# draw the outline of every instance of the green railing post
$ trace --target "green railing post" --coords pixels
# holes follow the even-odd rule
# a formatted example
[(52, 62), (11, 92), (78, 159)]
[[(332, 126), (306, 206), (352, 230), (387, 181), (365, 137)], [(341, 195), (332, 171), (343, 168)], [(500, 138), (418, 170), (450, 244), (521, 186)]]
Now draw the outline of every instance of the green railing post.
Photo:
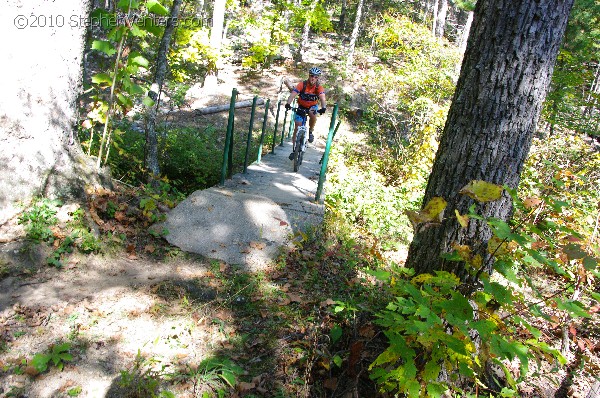
[(295, 124), (295, 118), (296, 114), (295, 110), (292, 114), (288, 131), (288, 135), (287, 137), (289, 140), (292, 136)]
[(232, 91), (232, 94), (230, 104), (228, 124), (224, 148), (220, 185), (224, 185), (225, 179), (227, 173), (227, 169), (229, 157), (230, 148), (232, 140), (235, 102), (237, 95), (237, 90), (235, 87)]
[(336, 121), (338, 110), (338, 104), (336, 103), (333, 110), (328, 136), (324, 153), (322, 161), (320, 174), (316, 193), (315, 198), (315, 202), (319, 202), (322, 191), (326, 173), (329, 154), (334, 133), (335, 119)]
[(276, 117), (275, 126), (273, 133), (273, 139), (271, 153), (275, 154), (276, 138), (276, 134), (277, 136), (279, 118), (281, 105), (281, 100), (278, 101)]
[(265, 111), (263, 119), (262, 130), (259, 144), (258, 149), (257, 159), (257, 163), (261, 163), (261, 158), (262, 154), (263, 144), (265, 133), (269, 107), (270, 103), (270, 99), (267, 99), (267, 101), (265, 105)]
[(286, 126), (287, 116), (289, 111), (290, 110), (286, 109), (284, 116), (283, 124), (281, 134), (281, 138), (280, 145), (278, 146), (283, 146), (284, 137), (285, 133), (285, 124)]
[(258, 96), (254, 96), (253, 101), (249, 126), (249, 129), (247, 137), (247, 142), (245, 154), (243, 173), (247, 173), (247, 169), (249, 157), (250, 148), (251, 144), (253, 128), (255, 113), (256, 106), (258, 98)]
[[(233, 166), (234, 148), (235, 126), (235, 118), (233, 118), (232, 124), (230, 144), (229, 150), (228, 163), (228, 167), (227, 178), (231, 180), (233, 173)], [(234, 107), (235, 109), (235, 105), (234, 103)]]

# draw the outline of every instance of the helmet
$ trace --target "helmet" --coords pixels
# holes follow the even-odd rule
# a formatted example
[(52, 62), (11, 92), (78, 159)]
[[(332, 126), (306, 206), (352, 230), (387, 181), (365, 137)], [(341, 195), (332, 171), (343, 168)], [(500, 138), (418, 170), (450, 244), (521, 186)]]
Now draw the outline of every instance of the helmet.
[(322, 72), (320, 68), (316, 67), (313, 67), (309, 70), (309, 74), (317, 76), (320, 76)]

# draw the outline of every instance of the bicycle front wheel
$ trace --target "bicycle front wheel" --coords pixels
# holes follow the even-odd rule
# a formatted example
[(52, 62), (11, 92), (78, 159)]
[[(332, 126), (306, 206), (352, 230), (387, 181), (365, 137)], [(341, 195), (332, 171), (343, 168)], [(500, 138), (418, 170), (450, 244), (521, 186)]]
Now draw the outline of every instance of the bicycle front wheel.
[(296, 147), (294, 153), (293, 162), (293, 166), (294, 172), (297, 172), (301, 163), (302, 158), (302, 154), (300, 145), (296, 145)]
[(297, 172), (300, 165), (302, 161), (302, 144), (304, 140), (304, 136), (305, 132), (306, 131), (301, 128), (300, 128), (297, 134), (295, 147), (294, 151), (293, 164), (294, 172)]

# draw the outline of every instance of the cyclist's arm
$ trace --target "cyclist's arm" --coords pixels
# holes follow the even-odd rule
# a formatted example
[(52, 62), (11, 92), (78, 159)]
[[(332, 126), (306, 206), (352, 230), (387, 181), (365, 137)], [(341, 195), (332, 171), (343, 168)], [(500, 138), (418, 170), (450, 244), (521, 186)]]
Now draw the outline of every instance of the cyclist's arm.
[(326, 108), (326, 100), (325, 93), (321, 93), (319, 96), (319, 97), (321, 104), (321, 108)]
[(299, 92), (294, 89), (290, 94), (287, 100), (287, 104), (292, 104), (296, 96), (297, 96)]

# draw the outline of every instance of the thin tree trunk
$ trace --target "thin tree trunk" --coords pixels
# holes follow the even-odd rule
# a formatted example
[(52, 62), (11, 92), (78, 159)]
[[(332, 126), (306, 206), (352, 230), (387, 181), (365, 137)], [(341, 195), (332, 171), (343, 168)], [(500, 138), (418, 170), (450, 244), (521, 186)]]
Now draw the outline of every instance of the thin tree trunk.
[[(300, 61), (304, 61), (304, 53), (307, 47), (308, 47), (310, 28), (310, 18), (308, 15), (304, 25), (301, 43), (298, 49), (297, 56), (296, 54), (296, 59)], [(309, 14), (309, 12), (306, 13)]]
[(176, 26), (177, 21), (182, 0), (174, 0), (169, 18), (167, 22), (159, 48), (156, 63), (156, 70), (151, 92), (151, 98), (155, 101), (154, 105), (150, 108), (147, 116), (146, 135), (146, 143), (147, 149), (145, 163), (149, 173), (149, 180), (154, 181), (160, 173), (158, 158), (158, 139), (156, 131), (156, 119), (160, 103), (160, 97), (167, 70), (167, 55), (170, 45), (171, 37)]
[(347, 12), (347, 0), (342, 0), (341, 10), (338, 27), (338, 33), (340, 33), (340, 34), (344, 31), (345, 25), (345, 20)]
[(444, 36), (448, 7), (448, 0), (439, 0), (439, 7), (437, 11), (437, 24), (434, 31), (436, 37), (441, 38)]
[[(210, 45), (219, 55), (220, 53), (221, 45), (223, 37), (223, 28), (225, 11), (226, 1), (224, 0), (215, 0), (213, 12), (213, 18), (210, 39)], [(204, 89), (211, 89), (217, 86), (217, 75), (221, 65), (220, 54), (217, 63), (217, 71), (213, 74), (207, 75), (204, 82)]]
[(437, 30), (438, 16), (439, 0), (435, 0), (433, 5), (432, 14), (432, 35), (435, 35)]
[(364, 0), (359, 0), (354, 26), (349, 45), (348, 57), (347, 59), (346, 68), (349, 69), (352, 67), (354, 59), (354, 54), (356, 42), (360, 29), (360, 22), (362, 14), (362, 10), (364, 2)]
[[(439, 269), (454, 272), (466, 283), (465, 291), (476, 288), (476, 275), (464, 263), (443, 259), (442, 255), (452, 252), (456, 244), (470, 246), (472, 253), (480, 255), (483, 260), (483, 270), (491, 272), (487, 243), (492, 231), (482, 222), (472, 219), (466, 228), (462, 228), (454, 216), (455, 210), (464, 215), (475, 201), (458, 192), (472, 180), (482, 180), (516, 189), (550, 82), (560, 44), (574, 0), (523, 0), (517, 5), (509, 0), (479, 0), (476, 5), (474, 25), (469, 40), (462, 69), (424, 197), (424, 204), (436, 197), (442, 197), (448, 202), (444, 219), (439, 225), (418, 229), (411, 244), (406, 265), (419, 273), (429, 273)], [(507, 220), (512, 214), (511, 198), (505, 194), (500, 200), (484, 203), (476, 203), (476, 212), (484, 216)]]
[(587, 97), (587, 104), (583, 114), (584, 117), (592, 117), (595, 113), (597, 102), (597, 97), (600, 92), (600, 61), (596, 66), (596, 71), (594, 76), (594, 80), (591, 85), (589, 93)]

